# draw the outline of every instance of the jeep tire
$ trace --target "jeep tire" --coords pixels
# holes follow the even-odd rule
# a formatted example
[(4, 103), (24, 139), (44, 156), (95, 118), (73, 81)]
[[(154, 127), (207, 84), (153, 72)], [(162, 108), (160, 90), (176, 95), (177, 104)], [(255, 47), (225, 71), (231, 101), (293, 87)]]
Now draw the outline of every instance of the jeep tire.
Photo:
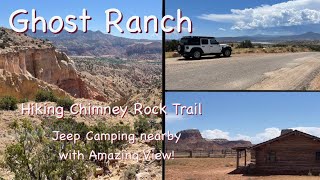
[(225, 49), (223, 52), (224, 57), (230, 57), (231, 55), (231, 50), (229, 49)]
[(200, 50), (194, 50), (192, 54), (193, 59), (200, 59), (201, 58), (201, 54)]

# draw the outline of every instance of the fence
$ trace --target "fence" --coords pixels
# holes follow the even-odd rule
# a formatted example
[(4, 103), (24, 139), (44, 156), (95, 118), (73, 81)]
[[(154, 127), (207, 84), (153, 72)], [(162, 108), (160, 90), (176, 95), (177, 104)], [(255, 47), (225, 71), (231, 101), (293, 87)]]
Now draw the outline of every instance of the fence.
[[(231, 149), (225, 149), (221, 150), (212, 150), (208, 151), (200, 150), (194, 150), (190, 151), (182, 150), (174, 150), (174, 157), (177, 158), (235, 158), (237, 155), (236, 151)], [(168, 150), (167, 148), (167, 152), (171, 152), (173, 150)]]

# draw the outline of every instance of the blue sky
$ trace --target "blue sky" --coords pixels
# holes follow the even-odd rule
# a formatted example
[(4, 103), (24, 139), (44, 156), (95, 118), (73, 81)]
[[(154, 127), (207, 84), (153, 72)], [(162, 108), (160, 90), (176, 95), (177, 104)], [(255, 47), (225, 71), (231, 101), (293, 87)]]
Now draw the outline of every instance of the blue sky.
[[(191, 18), (193, 22), (194, 31), (193, 35), (204, 35), (220, 37), (231, 36), (254, 35), (258, 34), (273, 35), (285, 35), (300, 34), (311, 31), (316, 32), (320, 32), (320, 0), (251, 0), (229, 1), (221, 1), (203, 0), (200, 2), (195, 0), (191, 0), (186, 3), (182, 3), (179, 1), (166, 1), (166, 13), (169, 14), (175, 13), (176, 9), (178, 8), (182, 9), (183, 14)], [(181, 35), (173, 34), (166, 37), (171, 39), (181, 37)]]
[[(61, 0), (49, 1), (27, 0), (29, 1), (21, 0), (16, 0), (12, 1), (6, 0), (2, 0), (0, 8), (0, 26), (10, 27), (8, 21), (11, 13), (18, 9), (25, 9), (29, 11), (29, 15), (24, 15), (20, 17), (31, 19), (31, 9), (37, 9), (37, 15), (42, 16), (48, 21), (53, 16), (60, 16), (64, 19), (67, 15), (72, 14), (79, 17), (82, 13), (82, 9), (84, 8), (88, 10), (88, 15), (92, 16), (93, 20), (89, 21), (89, 30), (99, 30), (106, 33), (105, 26), (105, 10), (112, 8), (117, 8), (123, 13), (124, 17), (121, 28), (125, 31), (125, 24), (127, 19), (132, 16), (135, 15), (142, 17), (145, 15), (154, 15), (161, 18), (162, 12), (162, 0), (139, 0), (135, 1), (129, 0), (119, 0), (115, 1), (95, 0), (97, 1), (83, 0), (80, 1), (76, 0), (67, 0), (69, 1)], [(131, 34), (127, 32), (123, 34), (119, 33), (115, 28), (112, 29), (113, 35), (122, 36), (139, 39), (141, 38), (152, 39), (161, 39), (161, 33), (158, 37), (154, 34)], [(40, 27), (36, 28), (40, 30)]]
[[(166, 95), (166, 104), (168, 107), (168, 114), (166, 117), (166, 131), (170, 131), (176, 133), (181, 130), (190, 129), (199, 129), (203, 136), (207, 138), (226, 138), (230, 140), (237, 140), (241, 139), (248, 140), (257, 143), (273, 138), (279, 135), (281, 129), (290, 128), (297, 129), (320, 137), (320, 93), (296, 93), (292, 92), (288, 93), (256, 92), (252, 92), (248, 93), (244, 92), (213, 92), (209, 93), (203, 92), (194, 93), (188, 92), (168, 92)], [(180, 103), (186, 105), (192, 105), (200, 102), (203, 104), (203, 116), (176, 116), (174, 113), (174, 108), (171, 103)]]

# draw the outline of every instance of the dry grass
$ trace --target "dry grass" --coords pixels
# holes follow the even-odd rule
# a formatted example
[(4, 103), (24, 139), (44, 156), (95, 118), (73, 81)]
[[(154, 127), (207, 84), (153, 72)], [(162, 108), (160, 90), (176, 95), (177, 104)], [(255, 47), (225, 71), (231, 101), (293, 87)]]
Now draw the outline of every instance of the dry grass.
[(176, 52), (165, 52), (165, 58), (169, 58), (180, 57), (180, 56), (181, 55)]
[(257, 53), (279, 53), (302, 52), (307, 52), (311, 51), (310, 49), (301, 47), (296, 47), (289, 46), (285, 47), (274, 47), (256, 48), (233, 48), (233, 54), (240, 54)]
[[(308, 48), (304, 47), (298, 47), (289, 46), (285, 47), (273, 47), (257, 48), (259, 47), (251, 48), (232, 48), (232, 54), (251, 54), (258, 53), (256, 54), (273, 53), (285, 53), (304, 52), (308, 52), (312, 51)], [(176, 52), (165, 52), (165, 57), (168, 58), (180, 57), (180, 55)]]
[(211, 180), (215, 179), (222, 180), (253, 180), (259, 179), (268, 180), (293, 180), (316, 179), (320, 179), (320, 177), (311, 176), (257, 176), (228, 175), (230, 174), (227, 174), (235, 169), (236, 162), (236, 158), (178, 158), (180, 159), (168, 160), (166, 162), (166, 166), (165, 179), (172, 180)]

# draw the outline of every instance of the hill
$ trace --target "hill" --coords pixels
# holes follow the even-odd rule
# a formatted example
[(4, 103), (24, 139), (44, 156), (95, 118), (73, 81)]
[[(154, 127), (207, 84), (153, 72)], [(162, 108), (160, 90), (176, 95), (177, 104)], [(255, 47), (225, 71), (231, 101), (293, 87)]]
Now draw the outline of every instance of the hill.
[(28, 32), (29, 36), (39, 39), (45, 39), (50, 41), (60, 50), (66, 53), (71, 56), (111, 56), (123, 58), (140, 59), (160, 59), (161, 57), (162, 48), (161, 41), (149, 40), (140, 40), (117, 37), (109, 34), (105, 34), (100, 31), (90, 31), (90, 30), (86, 33), (80, 32), (70, 35), (68, 32), (64, 31), (58, 34), (48, 33), (44, 33), (41, 31), (37, 31), (37, 33)]
[(262, 35), (260, 34), (252, 36), (248, 36), (230, 37), (217, 37), (217, 40), (221, 42), (238, 42), (246, 40), (250, 40), (254, 42), (272, 42), (276, 43), (288, 41), (319, 41), (320, 39), (320, 35), (319, 33), (311, 32), (305, 32), (307, 33), (296, 35), (277, 36), (273, 35)]

